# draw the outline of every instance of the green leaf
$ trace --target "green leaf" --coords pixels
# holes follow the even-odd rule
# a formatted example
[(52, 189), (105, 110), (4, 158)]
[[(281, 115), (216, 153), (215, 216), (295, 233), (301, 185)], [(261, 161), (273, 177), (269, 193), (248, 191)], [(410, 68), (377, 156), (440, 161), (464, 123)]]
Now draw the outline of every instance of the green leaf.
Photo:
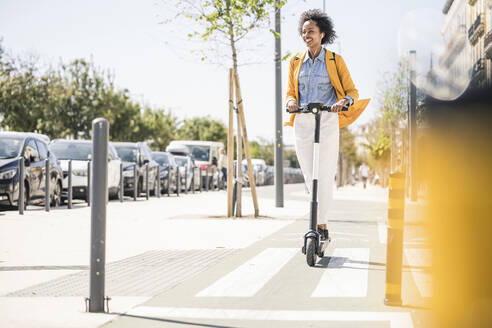
[(272, 29), (270, 29), (270, 31), (275, 37), (275, 38), (279, 39), (281, 38), (281, 34), (277, 32)]

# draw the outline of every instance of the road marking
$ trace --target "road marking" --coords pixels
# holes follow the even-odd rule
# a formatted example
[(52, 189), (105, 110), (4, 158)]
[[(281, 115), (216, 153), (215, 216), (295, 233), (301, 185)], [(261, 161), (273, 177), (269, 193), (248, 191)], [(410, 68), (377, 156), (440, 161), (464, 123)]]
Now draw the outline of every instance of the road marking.
[(431, 254), (429, 249), (418, 249), (404, 248), (405, 256), (407, 261), (410, 266), (410, 270), (412, 274), (413, 278), (422, 297), (432, 297), (432, 278), (430, 272), (425, 272), (423, 269), (431, 267)]
[(366, 234), (353, 233), (343, 232), (339, 232), (336, 231), (332, 232), (332, 234), (339, 235), (343, 235), (355, 237), (365, 237), (368, 235)]
[(294, 255), (300, 252), (300, 248), (268, 248), (253, 258), (243, 264), (205, 289), (198, 293), (195, 297), (252, 297), (275, 275), (279, 272), (284, 265), (291, 260)]
[(262, 310), (226, 309), (198, 308), (184, 308), (162, 307), (139, 306), (129, 311), (127, 314), (131, 315), (149, 317), (162, 319), (173, 318), (215, 319), (224, 320), (242, 320), (281, 321), (324, 321), (347, 322), (389, 322), (391, 328), (413, 328), (413, 322), (410, 313), (402, 312), (373, 312), (351, 311), (290, 311), (276, 310), (278, 311)]
[(327, 268), (322, 276), (320, 281), (311, 296), (314, 297), (366, 297), (367, 293), (369, 258), (369, 248), (336, 248)]

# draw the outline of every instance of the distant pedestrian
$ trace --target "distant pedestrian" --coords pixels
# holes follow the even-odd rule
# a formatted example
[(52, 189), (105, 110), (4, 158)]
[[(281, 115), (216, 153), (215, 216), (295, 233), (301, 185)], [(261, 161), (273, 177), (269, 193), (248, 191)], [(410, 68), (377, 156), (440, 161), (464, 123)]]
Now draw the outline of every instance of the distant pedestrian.
[(218, 166), (219, 164), (219, 170), (221, 170), (223, 175), (222, 177), (222, 181), (225, 183), (227, 180), (227, 172), (228, 158), (225, 152), (224, 148), (220, 148), (220, 152)]
[(365, 188), (366, 190), (366, 186), (369, 173), (369, 167), (364, 163), (363, 162), (359, 169), (360, 175), (362, 179), (363, 183), (364, 190)]

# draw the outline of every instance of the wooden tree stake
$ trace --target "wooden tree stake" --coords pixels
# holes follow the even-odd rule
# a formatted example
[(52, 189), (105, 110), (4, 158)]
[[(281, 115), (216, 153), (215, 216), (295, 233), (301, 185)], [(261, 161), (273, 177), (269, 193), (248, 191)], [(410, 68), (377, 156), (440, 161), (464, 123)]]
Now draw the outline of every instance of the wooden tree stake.
[(232, 217), (233, 213), (233, 172), (234, 164), (233, 166), (234, 154), (234, 142), (233, 119), (234, 103), (233, 99), (234, 95), (234, 84), (233, 69), (229, 69), (229, 123), (228, 128), (227, 151), (228, 160), (227, 175), (227, 197), (228, 201), (227, 214), (228, 217)]
[[(240, 119), (240, 123), (238, 127), (238, 136), (241, 126), (242, 130), (245, 152), (247, 161), (248, 173), (254, 206), (255, 212), (255, 217), (259, 217), (259, 211), (256, 190), (251, 159), (248, 139), (245, 119), (241, 93), (240, 89), (239, 78), (237, 70), (234, 75), (235, 75), (235, 81), (236, 101), (238, 109), (238, 115)], [(237, 164), (239, 168), (243, 163), (240, 163), (238, 158)]]

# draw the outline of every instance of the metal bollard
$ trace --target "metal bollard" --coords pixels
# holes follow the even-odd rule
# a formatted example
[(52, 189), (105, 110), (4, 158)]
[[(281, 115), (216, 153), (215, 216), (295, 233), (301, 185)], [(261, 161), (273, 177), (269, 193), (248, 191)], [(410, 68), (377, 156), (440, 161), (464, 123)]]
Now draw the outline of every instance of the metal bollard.
[(133, 173), (134, 181), (133, 188), (134, 186), (133, 195), (134, 201), (138, 200), (137, 199), (137, 186), (138, 182), (137, 173), (137, 165), (135, 164), (133, 168)]
[(187, 184), (188, 172), (188, 168), (189, 167), (185, 166), (185, 182), (184, 189), (184, 193), (187, 194)]
[(385, 294), (384, 304), (391, 306), (398, 306), (402, 304), (401, 295), (402, 265), (403, 239), (404, 216), (405, 202), (405, 175), (402, 173), (395, 173), (390, 175), (388, 208), (387, 233), (386, 275)]
[(202, 169), (200, 166), (199, 171), (199, 191), (201, 194), (202, 190), (203, 183), (202, 179), (203, 181), (202, 174)]
[(107, 120), (100, 118), (93, 120), (92, 127), (92, 133), (93, 137), (92, 148), (92, 157), (93, 169), (92, 186), (91, 227), (90, 270), (90, 291), (89, 312), (104, 312), (105, 276), (106, 227), (106, 205), (108, 178), (108, 154), (109, 124)]
[(68, 165), (68, 178), (67, 197), (67, 205), (68, 209), (72, 209), (73, 190), (72, 185), (72, 160), (69, 160)]
[(50, 168), (50, 164), (49, 159), (46, 159), (45, 162), (45, 207), (45, 211), (48, 212), (50, 211), (50, 174), (49, 172)]
[(220, 176), (220, 172), (217, 168), (217, 190), (220, 191), (221, 189), (221, 185), (220, 181), (221, 183)]
[(176, 169), (176, 195), (179, 196), (180, 188), (180, 177), (179, 166), (177, 166)]
[(123, 202), (124, 192), (124, 185), (123, 168), (123, 164), (124, 163), (120, 162), (120, 172), (119, 189), (119, 196), (120, 202)]
[(90, 193), (91, 187), (91, 161), (89, 160), (87, 164), (87, 180), (86, 197), (86, 201), (88, 206), (90, 206), (90, 202), (91, 192)]
[(161, 181), (160, 176), (160, 165), (158, 165), (157, 168), (157, 178), (156, 176), (157, 182), (157, 186), (156, 191), (155, 191), (157, 195), (153, 195), (156, 196), (158, 198), (160, 198), (161, 194), (160, 185)]
[(149, 166), (150, 165), (146, 164), (146, 170), (145, 168), (146, 174), (146, 200), (150, 199), (149, 198)]
[(18, 186), (18, 193), (19, 191), (18, 200), (18, 204), (19, 214), (22, 215), (24, 214), (24, 205), (25, 201), (27, 204), (27, 200), (24, 199), (25, 195), (24, 185), (25, 175), (25, 162), (23, 157), (22, 157), (18, 160), (20, 161), (19, 165)]
[(206, 173), (205, 182), (206, 180), (205, 185), (205, 189), (208, 193), (209, 190), (209, 186), (210, 188), (209, 183), (210, 185), (209, 176), (209, 167), (206, 167)]
[(170, 165), (167, 165), (167, 173), (168, 171), (167, 180), (167, 195), (169, 198), (170, 194), (170, 176), (171, 172)]
[(195, 191), (195, 169), (193, 166), (192, 171), (192, 177), (191, 186), (192, 192), (194, 195)]

